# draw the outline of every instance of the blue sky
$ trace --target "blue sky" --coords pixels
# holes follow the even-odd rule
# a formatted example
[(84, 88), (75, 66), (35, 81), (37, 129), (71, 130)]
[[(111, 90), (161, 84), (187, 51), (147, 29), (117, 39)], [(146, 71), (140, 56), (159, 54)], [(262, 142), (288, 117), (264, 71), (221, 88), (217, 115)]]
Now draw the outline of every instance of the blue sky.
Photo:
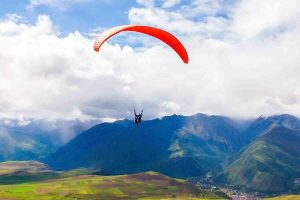
[[(5, 48), (0, 48), (0, 118), (95, 119), (116, 119), (132, 117), (132, 108), (144, 108), (146, 119), (177, 113), (187, 115), (197, 113), (217, 114), (244, 118), (283, 113), (290, 113), (300, 116), (300, 81), (299, 77), (300, 51), (300, 0), (295, 0), (130, 0), (0, 0), (0, 44)], [(169, 47), (150, 37), (137, 37), (137, 34), (129, 33), (111, 40), (104, 45), (100, 53), (93, 52), (93, 43), (97, 34), (108, 28), (129, 23), (148, 25), (161, 28), (171, 32), (181, 40), (189, 53), (190, 63), (185, 66)]]
[(76, 31), (77, 30), (81, 32), (87, 32), (92, 29), (95, 29), (99, 27), (109, 27), (118, 25), (123, 24), (128, 24), (128, 11), (131, 6), (136, 6), (136, 2), (131, 0), (113, 1), (93, 1), (83, 2), (67, 3), (67, 5), (38, 5), (31, 8), (27, 8), (31, 1), (19, 0), (13, 0), (13, 4), (11, 0), (3, 0), (0, 4), (0, 13), (2, 18), (9, 13), (13, 13), (17, 14), (21, 16), (26, 20), (31, 23), (35, 22), (38, 15), (43, 14), (49, 15), (54, 24), (59, 27), (59, 29), (63, 34)]

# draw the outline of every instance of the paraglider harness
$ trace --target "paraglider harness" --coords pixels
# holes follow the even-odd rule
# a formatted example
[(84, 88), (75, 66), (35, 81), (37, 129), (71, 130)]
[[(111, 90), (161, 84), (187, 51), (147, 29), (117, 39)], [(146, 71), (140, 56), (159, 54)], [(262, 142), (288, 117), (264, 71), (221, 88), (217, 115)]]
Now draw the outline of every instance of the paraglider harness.
[(142, 116), (143, 114), (143, 109), (140, 114), (136, 114), (136, 110), (134, 109), (135, 118), (134, 122), (136, 125), (140, 125), (138, 124), (141, 123)]

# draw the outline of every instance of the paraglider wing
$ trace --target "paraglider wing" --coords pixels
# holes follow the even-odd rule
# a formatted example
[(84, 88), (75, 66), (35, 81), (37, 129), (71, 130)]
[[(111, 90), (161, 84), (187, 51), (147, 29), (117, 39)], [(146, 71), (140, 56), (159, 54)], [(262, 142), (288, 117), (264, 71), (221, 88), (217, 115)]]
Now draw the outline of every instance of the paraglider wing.
[(94, 46), (94, 50), (98, 52), (103, 43), (113, 36), (121, 32), (126, 31), (130, 31), (137, 32), (149, 35), (158, 39), (162, 41), (175, 50), (176, 53), (180, 56), (184, 63), (188, 63), (189, 61), (188, 55), (186, 50), (180, 41), (174, 36), (172, 34), (161, 29), (156, 28), (148, 26), (132, 25), (123, 25), (125, 26), (120, 26), (112, 28), (100, 35), (100, 37), (95, 41)]

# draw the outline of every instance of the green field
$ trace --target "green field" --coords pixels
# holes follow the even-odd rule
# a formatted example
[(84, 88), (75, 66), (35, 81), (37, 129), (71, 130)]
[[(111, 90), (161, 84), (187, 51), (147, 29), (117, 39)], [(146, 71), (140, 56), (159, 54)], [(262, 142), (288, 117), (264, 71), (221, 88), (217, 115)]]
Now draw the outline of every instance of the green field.
[[(83, 168), (62, 172), (53, 171), (46, 165), (42, 163), (33, 161), (28, 161), (24, 162), (10, 162), (0, 163), (0, 200), (80, 200), (131, 200), (137, 199), (144, 200), (171, 199), (194, 200), (223, 199), (229, 199), (222, 191), (210, 191), (202, 190), (190, 183), (180, 179), (174, 179), (155, 172), (149, 172), (129, 175), (111, 176), (106, 176), (92, 175), (95, 171)], [(300, 196), (286, 196), (271, 198), (267, 200), (300, 200)]]
[(300, 200), (300, 195), (289, 195), (287, 196), (282, 196), (271, 198), (265, 199), (268, 200)]
[(202, 190), (182, 180), (173, 179), (154, 172), (122, 176), (108, 176), (86, 175), (55, 179), (43, 181), (19, 184), (4, 185), (0, 185), (0, 199), (3, 200), (56, 200), (60, 199), (69, 200), (79, 199), (83, 200), (104, 199), (102, 200), (135, 199), (142, 199), (146, 200), (155, 199), (206, 199), (222, 199), (222, 192), (219, 196), (215, 193)]

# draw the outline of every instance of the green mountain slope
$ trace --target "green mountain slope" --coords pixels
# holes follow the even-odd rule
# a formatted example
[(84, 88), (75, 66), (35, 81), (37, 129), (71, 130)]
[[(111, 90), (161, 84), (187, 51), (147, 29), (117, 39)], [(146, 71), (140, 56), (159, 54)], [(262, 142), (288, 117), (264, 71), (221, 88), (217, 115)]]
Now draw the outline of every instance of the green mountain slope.
[(181, 116), (171, 116), (149, 121), (144, 121), (140, 126), (135, 126), (132, 121), (126, 120), (119, 121), (112, 123), (104, 123), (96, 126), (83, 133), (62, 147), (54, 154), (49, 157), (47, 161), (50, 166), (59, 169), (69, 169), (81, 167), (93, 167), (102, 170), (111, 174), (119, 174), (134, 173), (146, 171), (157, 171), (170, 176), (177, 177), (185, 177), (202, 175), (217, 165), (234, 152), (241, 148), (243, 141), (238, 130), (229, 123), (227, 118), (216, 116), (210, 116), (200, 114), (189, 117)]
[(233, 162), (227, 165), (222, 175), (219, 178), (235, 186), (244, 187), (251, 190), (268, 193), (272, 192), (277, 193), (291, 190), (294, 186), (295, 179), (300, 178), (300, 131), (290, 129), (283, 127), (276, 127), (254, 141), (236, 156), (233, 160)]

